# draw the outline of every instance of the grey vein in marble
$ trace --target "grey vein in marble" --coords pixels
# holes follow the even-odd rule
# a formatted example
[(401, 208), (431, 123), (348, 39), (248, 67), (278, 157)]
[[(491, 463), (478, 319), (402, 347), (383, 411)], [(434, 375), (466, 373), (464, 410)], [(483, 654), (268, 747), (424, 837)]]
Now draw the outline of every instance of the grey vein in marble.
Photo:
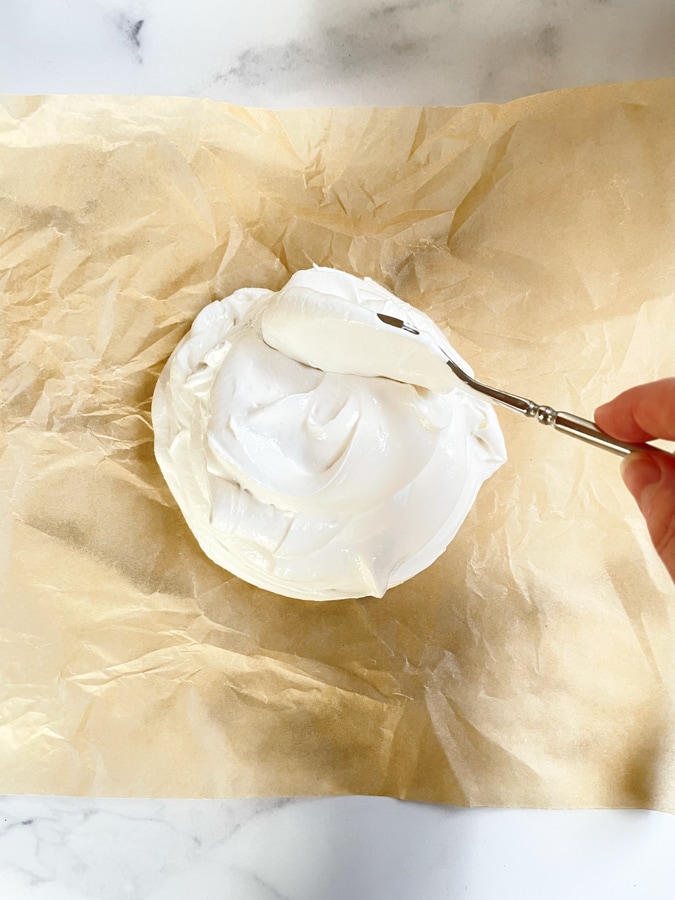
[(438, 0), (404, 0), (404, 2), (387, 2), (382, 5), (365, 3), (348, 17), (331, 17), (330, 11), (319, 29), (304, 40), (292, 39), (285, 43), (248, 47), (241, 53), (229, 69), (217, 75), (215, 80), (226, 85), (239, 83), (249, 86), (265, 85), (273, 81), (277, 86), (292, 92), (304, 88), (308, 80), (333, 82), (337, 78), (344, 79), (378, 77), (395, 74), (395, 70), (427, 52), (429, 35), (415, 32), (414, 15), (419, 11), (433, 9), (443, 12), (457, 7), (461, 3)]
[[(675, 74), (675, 57), (670, 48), (675, 31), (675, 6), (661, 0), (654, 0), (642, 5), (639, 18), (629, 0), (545, 0), (517, 5), (484, 0), (467, 3), (462, 0), (366, 0), (362, 3), (322, 8), (320, 21), (310, 15), (300, 32), (283, 41), (259, 39), (242, 49), (205, 89), (214, 96), (243, 95), (255, 106), (262, 91), (272, 91), (301, 105), (307, 96), (323, 95), (324, 84), (347, 103), (464, 103), (474, 101), (502, 101), (568, 84), (582, 84)], [(387, 97), (381, 95), (381, 84), (387, 84)]]
[(126, 14), (121, 14), (117, 22), (117, 26), (132, 53), (138, 62), (142, 62), (141, 47), (141, 31), (145, 22), (144, 18), (138, 19), (129, 18)]

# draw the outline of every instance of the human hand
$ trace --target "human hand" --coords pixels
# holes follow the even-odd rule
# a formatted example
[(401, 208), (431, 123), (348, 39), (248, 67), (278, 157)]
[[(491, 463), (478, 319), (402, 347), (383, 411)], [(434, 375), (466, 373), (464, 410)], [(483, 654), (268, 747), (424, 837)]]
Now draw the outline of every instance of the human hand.
[[(652, 541), (671, 576), (675, 582), (675, 459), (662, 454), (652, 454), (647, 451), (630, 454), (621, 464), (621, 473), (624, 481), (645, 518)], [(632, 442), (641, 442), (658, 438), (675, 441), (675, 378), (668, 378), (629, 389), (596, 410), (595, 419), (598, 426), (609, 434), (619, 439)]]

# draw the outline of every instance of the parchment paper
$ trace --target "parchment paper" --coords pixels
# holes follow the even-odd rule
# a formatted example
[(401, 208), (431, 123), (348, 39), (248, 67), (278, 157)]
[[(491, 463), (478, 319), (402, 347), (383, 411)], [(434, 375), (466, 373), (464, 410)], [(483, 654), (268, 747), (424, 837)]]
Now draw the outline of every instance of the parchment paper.
[(204, 304), (245, 285), (279, 288), (294, 270), (317, 263), (372, 277), (431, 314), (483, 379), (562, 409), (591, 417), (595, 405), (633, 384), (673, 373), (675, 322), (675, 81), (554, 92), (501, 106), (269, 112), (197, 100), (83, 97), (5, 98), (0, 107), (0, 499), (0, 791), (135, 796), (216, 796), (373, 794), (465, 805), (675, 808), (674, 728), (675, 591), (619, 478), (617, 458), (501, 410), (510, 461), (487, 483), (455, 542), (431, 569), (378, 600), (314, 603), (284, 599), (248, 586), (205, 559), (183, 521), (154, 461), (149, 401), (164, 361)]

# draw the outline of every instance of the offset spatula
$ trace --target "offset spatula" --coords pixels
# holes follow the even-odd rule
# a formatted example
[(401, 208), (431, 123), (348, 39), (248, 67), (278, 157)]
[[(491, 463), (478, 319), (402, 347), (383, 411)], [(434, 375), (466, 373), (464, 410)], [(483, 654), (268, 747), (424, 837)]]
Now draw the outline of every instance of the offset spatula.
[[(648, 450), (653, 453), (664, 453), (672, 458), (673, 454), (647, 443), (632, 443), (619, 440), (602, 431), (591, 421), (566, 412), (558, 411), (546, 405), (538, 405), (533, 401), (484, 384), (468, 374), (439, 346), (438, 348), (446, 358), (446, 364), (459, 381), (467, 388), (496, 404), (506, 407), (546, 425), (552, 425), (555, 429), (578, 439), (609, 451), (620, 456), (627, 456), (632, 452)], [(376, 314), (383, 323), (414, 335), (419, 334), (417, 329), (398, 318), (382, 314)]]

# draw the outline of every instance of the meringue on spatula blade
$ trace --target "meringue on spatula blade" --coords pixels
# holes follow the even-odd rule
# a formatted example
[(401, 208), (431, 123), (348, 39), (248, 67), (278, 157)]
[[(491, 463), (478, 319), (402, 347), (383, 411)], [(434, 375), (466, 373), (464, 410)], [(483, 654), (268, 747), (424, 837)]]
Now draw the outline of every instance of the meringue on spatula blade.
[(387, 377), (434, 391), (444, 392), (459, 386), (470, 393), (523, 414), (573, 437), (621, 456), (645, 450), (660, 454), (668, 452), (649, 444), (624, 442), (607, 434), (590, 421), (487, 385), (475, 379), (466, 365), (440, 348), (437, 342), (399, 317), (378, 313), (374, 315), (369, 309), (342, 303), (338, 297), (319, 297), (300, 288), (279, 295), (265, 308), (262, 318), (262, 333), (267, 343), (292, 357), (309, 365), (336, 372)]
[[(320, 295), (308, 288), (296, 287), (278, 293), (264, 308), (261, 320), (262, 335), (267, 344), (292, 358), (323, 371), (375, 377), (379, 376), (421, 387), (440, 393), (445, 393), (458, 385), (456, 377), (446, 364), (447, 360), (433, 340), (413, 327), (391, 317), (380, 318), (371, 308), (333, 295)], [(385, 322), (387, 318), (401, 323), (401, 327), (393, 327)]]
[[(481, 485), (505, 460), (504, 442), (491, 404), (462, 390), (450, 389), (443, 353), (462, 362), (430, 318), (373, 282), (329, 268), (296, 272), (279, 292), (247, 287), (204, 308), (165, 366), (154, 394), (152, 411), (157, 462), (188, 524), (206, 554), (219, 565), (257, 586), (290, 597), (317, 600), (378, 596), (427, 568), (444, 552), (470, 510)], [(411, 344), (409, 336), (377, 319), (378, 315), (397, 318), (419, 333)]]

